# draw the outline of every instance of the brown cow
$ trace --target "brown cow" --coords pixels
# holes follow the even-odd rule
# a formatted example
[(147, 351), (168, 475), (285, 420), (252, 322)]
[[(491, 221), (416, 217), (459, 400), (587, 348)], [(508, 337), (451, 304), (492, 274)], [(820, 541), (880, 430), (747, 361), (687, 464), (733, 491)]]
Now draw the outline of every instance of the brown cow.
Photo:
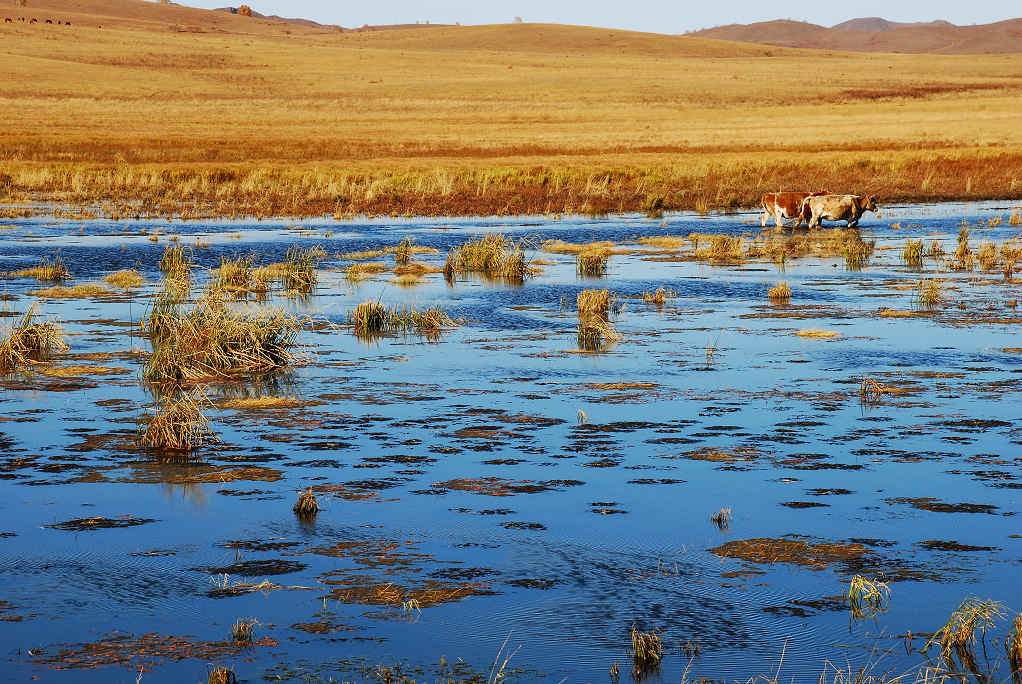
[(768, 218), (773, 215), (776, 227), (782, 227), (785, 219), (798, 219), (794, 227), (798, 227), (801, 223), (800, 210), (804, 200), (809, 197), (828, 194), (826, 190), (814, 193), (798, 192), (781, 192), (764, 194), (761, 199), (761, 204), (763, 211), (761, 218), (761, 225), (765, 227)]
[(865, 211), (871, 211), (876, 214), (879, 210), (875, 196), (841, 195), (808, 196), (803, 200), (799, 214), (799, 221), (808, 220), (808, 228), (815, 228), (819, 226), (822, 220), (838, 221), (845, 220), (848, 227), (857, 227), (859, 220)]

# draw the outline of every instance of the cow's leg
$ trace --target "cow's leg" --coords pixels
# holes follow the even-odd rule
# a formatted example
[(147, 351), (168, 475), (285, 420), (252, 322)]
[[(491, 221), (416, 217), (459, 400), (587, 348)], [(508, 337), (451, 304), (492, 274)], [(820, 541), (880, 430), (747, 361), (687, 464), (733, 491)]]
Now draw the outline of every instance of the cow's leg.
[(762, 213), (761, 214), (761, 227), (765, 227), (769, 214), (764, 206)]
[(779, 228), (783, 228), (784, 224), (784, 212), (783, 208), (775, 204), (775, 210), (774, 214), (775, 222), (775, 226)]

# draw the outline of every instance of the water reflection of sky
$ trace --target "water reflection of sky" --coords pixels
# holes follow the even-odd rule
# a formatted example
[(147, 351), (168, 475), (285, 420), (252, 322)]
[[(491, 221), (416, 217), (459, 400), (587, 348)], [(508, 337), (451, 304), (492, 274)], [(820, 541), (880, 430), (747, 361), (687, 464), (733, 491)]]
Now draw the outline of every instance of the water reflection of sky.
[[(626, 305), (614, 321), (626, 339), (602, 355), (575, 354), (575, 311), (558, 308), (594, 282), (577, 280), (571, 255), (543, 255), (557, 261), (524, 286), (497, 285), (468, 277), (449, 287), (438, 274), (409, 290), (389, 284), (389, 274), (349, 286), (334, 255), (395, 244), (405, 235), (441, 253), (416, 258), (440, 266), (447, 249), (490, 229), (517, 238), (627, 241), (641, 235), (760, 231), (756, 215), (580, 218), (261, 222), (5, 221), (0, 253), (4, 271), (24, 268), (59, 247), (78, 283), (136, 264), (152, 284), (168, 233), (210, 244), (195, 253), (198, 264), (215, 267), (221, 256), (255, 253), (262, 264), (280, 260), (291, 243), (321, 244), (328, 252), (317, 297), (280, 304), (341, 324), (358, 301), (444, 306), (467, 323), (434, 345), (403, 336), (364, 344), (343, 328), (303, 333), (314, 359), (271, 390), (324, 403), (284, 412), (210, 411), (224, 446), (205, 451), (200, 466), (154, 465), (126, 444), (146, 395), (131, 357), (67, 361), (122, 367), (124, 374), (80, 378), (56, 392), (51, 378), (8, 380), (0, 398), (0, 531), (17, 535), (0, 538), (1, 614), (24, 618), (0, 624), (13, 676), (85, 682), (128, 678), (126, 669), (52, 671), (36, 663), (112, 633), (190, 636), (197, 642), (222, 642), (236, 617), (258, 617), (257, 633), (279, 643), (217, 658), (249, 680), (282, 673), (361, 678), (345, 659), (427, 666), (460, 658), (485, 671), (509, 632), (516, 664), (560, 681), (600, 681), (616, 658), (627, 672), (627, 633), (632, 624), (660, 632), (667, 648), (663, 677), (679, 680), (687, 662), (680, 645), (692, 641), (703, 648), (689, 675), (738, 679), (771, 672), (784, 648), (783, 675), (814, 681), (826, 660), (866, 662), (865, 646), (894, 647), (882, 664), (899, 672), (923, 661), (886, 636), (935, 630), (966, 594), (995, 598), (1018, 610), (1018, 423), (1015, 375), (1022, 366), (1014, 324), (968, 324), (975, 316), (1016, 316), (1003, 302), (1019, 294), (998, 275), (944, 274), (965, 306), (932, 318), (881, 318), (878, 308), (911, 309), (913, 274), (899, 263), (904, 238), (942, 239), (950, 252), (963, 217), (973, 226), (973, 244), (1017, 236), (1018, 227), (974, 228), (978, 220), (1008, 214), (1006, 203), (885, 208), (883, 220), (864, 219), (863, 234), (879, 241), (873, 265), (851, 274), (839, 258), (734, 266), (648, 261), (638, 254), (615, 255), (603, 281)], [(66, 323), (74, 355), (146, 348), (145, 342), (109, 320), (140, 320), (145, 291), (113, 300), (48, 300), (40, 310)], [(724, 558), (710, 551), (728, 542), (781, 537), (858, 549), (856, 558), (808, 568), (781, 557), (772, 564)], [(893, 577), (891, 610), (874, 621), (852, 623), (839, 597), (859, 570)], [(228, 580), (278, 583), (278, 590), (211, 598), (211, 571), (275, 559), (296, 572)], [(418, 596), (431, 587), (463, 592), (412, 617), (397, 607), (355, 601), (360, 588), (389, 585)], [(155, 521), (118, 529), (72, 532), (45, 527), (77, 518), (126, 516)], [(298, 488), (321, 486), (324, 509), (313, 526), (299, 525), (290, 510)], [(780, 278), (790, 283), (802, 317), (774, 318), (765, 290)], [(200, 680), (206, 660), (166, 661), (143, 681)], [(911, 391), (862, 407), (856, 391), (864, 373)], [(7, 277), (3, 285), (11, 311), (27, 309), (35, 283)], [(635, 297), (661, 285), (679, 293), (658, 311)], [(992, 505), (986, 512), (934, 512), (935, 503)], [(720, 531), (708, 519), (722, 505), (734, 509), (730, 530)], [(803, 327), (837, 330), (833, 342), (796, 337)], [(491, 492), (512, 487), (509, 497), (476, 493), (465, 481), (481, 477)], [(933, 551), (932, 540), (990, 550)], [(212, 399), (247, 391), (235, 386), (210, 389)], [(994, 661), (1003, 628), (988, 643)], [(140, 232), (162, 232), (159, 244)], [(591, 383), (627, 383), (615, 390)]]

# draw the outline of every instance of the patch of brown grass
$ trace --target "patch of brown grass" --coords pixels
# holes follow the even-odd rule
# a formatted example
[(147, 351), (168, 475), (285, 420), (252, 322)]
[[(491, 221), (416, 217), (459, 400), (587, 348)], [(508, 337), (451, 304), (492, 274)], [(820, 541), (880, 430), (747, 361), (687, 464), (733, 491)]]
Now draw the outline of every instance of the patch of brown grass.
[(110, 285), (126, 290), (139, 287), (144, 284), (145, 280), (143, 276), (136, 270), (132, 269), (124, 269), (104, 276), (103, 281)]
[(55, 286), (33, 291), (30, 294), (37, 297), (44, 298), (86, 298), (111, 295), (113, 294), (106, 286), (96, 283), (86, 283), (73, 286)]

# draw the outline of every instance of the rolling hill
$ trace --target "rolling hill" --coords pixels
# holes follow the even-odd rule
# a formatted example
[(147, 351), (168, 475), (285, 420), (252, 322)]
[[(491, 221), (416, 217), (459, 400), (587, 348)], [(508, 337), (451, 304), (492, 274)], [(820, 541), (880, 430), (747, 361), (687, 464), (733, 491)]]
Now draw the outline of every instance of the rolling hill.
[(923, 23), (897, 23), (878, 18), (861, 18), (847, 21), (830, 28), (810, 23), (784, 20), (722, 26), (689, 34), (701, 37), (786, 47), (868, 52), (953, 54), (1022, 53), (1022, 18), (982, 25), (958, 26), (942, 21)]

